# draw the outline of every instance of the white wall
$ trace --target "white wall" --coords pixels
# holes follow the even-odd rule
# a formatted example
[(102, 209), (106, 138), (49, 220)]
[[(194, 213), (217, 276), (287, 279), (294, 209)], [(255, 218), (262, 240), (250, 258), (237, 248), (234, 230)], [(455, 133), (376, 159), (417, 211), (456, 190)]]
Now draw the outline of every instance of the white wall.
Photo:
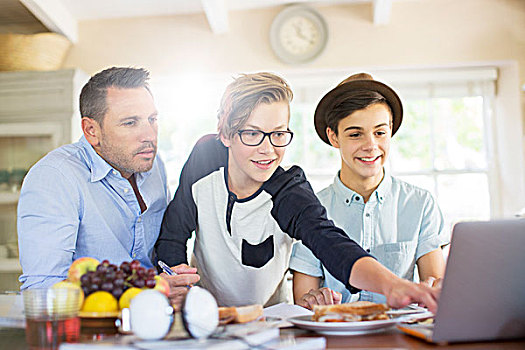
[[(372, 13), (371, 4), (331, 6), (317, 8), (327, 21), (330, 32), (330, 39), (324, 54), (305, 68), (323, 68), (355, 66), (367, 66), (424, 65), (516, 59), (522, 68), (525, 64), (525, 4), (523, 0), (413, 0), (393, 2), (390, 24), (383, 26), (374, 26), (371, 20)], [(139, 18), (115, 20), (85, 21), (80, 23), (78, 44), (72, 51), (66, 64), (78, 66), (91, 73), (116, 62), (142, 64), (149, 67), (157, 74), (183, 72), (192, 69), (202, 71), (241, 71), (267, 69), (282, 70), (290, 67), (279, 62), (271, 52), (268, 35), (272, 19), (281, 8), (230, 12), (230, 32), (222, 35), (212, 35), (204, 14), (195, 15)], [(525, 70), (521, 69), (521, 81), (525, 82)]]
[[(373, 26), (371, 4), (344, 5), (318, 7), (319, 12), (326, 18), (331, 37), (324, 53), (313, 62), (299, 66), (291, 66), (281, 63), (272, 53), (269, 42), (269, 27), (280, 8), (229, 12), (230, 32), (222, 35), (213, 35), (204, 14), (110, 20), (86, 21), (79, 23), (79, 43), (72, 49), (65, 63), (66, 67), (78, 67), (91, 74), (108, 66), (117, 65), (143, 66), (151, 70), (153, 77), (172, 77), (186, 79), (194, 74), (203, 75), (265, 70), (273, 71), (286, 76), (314, 70), (370, 70), (420, 67), (486, 65), (496, 62), (504, 79), (500, 81), (498, 106), (502, 108), (498, 118), (509, 118), (503, 123), (514, 123), (518, 137), (509, 137), (508, 149), (498, 150), (500, 157), (516, 157), (518, 177), (504, 177), (505, 196), (513, 194), (512, 188), (521, 188), (524, 194), (525, 180), (523, 166), (525, 159), (524, 125), (525, 93), (519, 87), (525, 83), (525, 0), (408, 0), (393, 2), (390, 23), (385, 26)], [(501, 203), (507, 198), (500, 198)]]
[(482, 62), (516, 60), (519, 68), (519, 83), (525, 84), (525, 0), (408, 0), (393, 2), (390, 24), (383, 26), (374, 26), (372, 22), (372, 8), (370, 4), (329, 6), (317, 7), (328, 23), (330, 38), (325, 52), (313, 62), (299, 67), (292, 67), (278, 61), (271, 51), (268, 32), (272, 21), (281, 8), (229, 12), (230, 30), (227, 34), (213, 35), (204, 14), (91, 21), (79, 22), (79, 42), (71, 51), (65, 63), (65, 67), (78, 67), (91, 74), (111, 65), (134, 65), (148, 67), (154, 75), (171, 75), (192, 72), (210, 73), (217, 72), (238, 72), (264, 70), (283, 72), (293, 69), (316, 69), (358, 67), (391, 67), (424, 66), (478, 63)]

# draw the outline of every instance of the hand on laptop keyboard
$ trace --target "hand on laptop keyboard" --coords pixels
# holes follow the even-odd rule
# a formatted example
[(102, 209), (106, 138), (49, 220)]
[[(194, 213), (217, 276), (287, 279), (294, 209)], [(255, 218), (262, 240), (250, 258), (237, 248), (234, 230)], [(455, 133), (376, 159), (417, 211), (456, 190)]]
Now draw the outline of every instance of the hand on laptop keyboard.
[(437, 301), (439, 298), (440, 288), (432, 287), (424, 283), (417, 284), (397, 277), (395, 279), (390, 285), (390, 289), (386, 291), (385, 296), (386, 296), (388, 305), (394, 308), (402, 308), (414, 302), (420, 305), (427, 307), (429, 311), (436, 313), (437, 309)]

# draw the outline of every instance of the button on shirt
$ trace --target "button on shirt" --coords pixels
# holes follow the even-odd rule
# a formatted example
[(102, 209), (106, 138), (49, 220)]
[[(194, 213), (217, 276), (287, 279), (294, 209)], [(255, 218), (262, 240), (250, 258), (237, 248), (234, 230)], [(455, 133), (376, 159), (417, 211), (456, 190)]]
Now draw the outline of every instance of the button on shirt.
[[(416, 261), (422, 256), (448, 243), (448, 238), (443, 229), (444, 223), (440, 209), (429, 192), (395, 178), (386, 173), (384, 179), (373, 193), (367, 203), (364, 203), (362, 196), (348, 188), (342, 182), (337, 175), (333, 184), (318, 193), (318, 197), (327, 210), (329, 218), (345, 231), (348, 236), (357, 242), (381, 263), (398, 276), (413, 280)], [(312, 276), (324, 278), (323, 285), (343, 294), (342, 302), (354, 301), (358, 296), (352, 297), (350, 293), (340, 282), (333, 278), (311, 251), (299, 242), (294, 245), (290, 265), (290, 269)], [(359, 299), (385, 303), (385, 297), (379, 294), (361, 291)]]
[(18, 280), (23, 283), (22, 289), (49, 286), (60, 280), (67, 278), (67, 271), (73, 260), (88, 256), (101, 260), (106, 259), (116, 264), (133, 259), (139, 260), (144, 267), (152, 267), (151, 258), (154, 244), (158, 236), (163, 215), (169, 201), (169, 195), (164, 164), (157, 155), (151, 171), (135, 174), (137, 185), (148, 209), (142, 213), (139, 204), (129, 181), (99, 156), (83, 136), (79, 142), (63, 146), (51, 152), (39, 161), (29, 172), (24, 181), (18, 205), (18, 234), (21, 262), (23, 273)]

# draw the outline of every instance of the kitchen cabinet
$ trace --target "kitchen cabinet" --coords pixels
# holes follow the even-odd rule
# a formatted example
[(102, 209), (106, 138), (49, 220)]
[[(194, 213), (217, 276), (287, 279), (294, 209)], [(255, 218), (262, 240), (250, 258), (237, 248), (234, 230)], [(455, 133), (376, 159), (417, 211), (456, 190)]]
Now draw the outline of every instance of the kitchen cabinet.
[(22, 72), (0, 72), (0, 290), (17, 290), (19, 286), (18, 279), (21, 269), (18, 259), (18, 249), (16, 225), (16, 211), (22, 180), (29, 168), (50, 151), (61, 145), (77, 141), (81, 134), (78, 100), (81, 88), (90, 77), (80, 70), (70, 69), (66, 70), (43, 72), (26, 71)]

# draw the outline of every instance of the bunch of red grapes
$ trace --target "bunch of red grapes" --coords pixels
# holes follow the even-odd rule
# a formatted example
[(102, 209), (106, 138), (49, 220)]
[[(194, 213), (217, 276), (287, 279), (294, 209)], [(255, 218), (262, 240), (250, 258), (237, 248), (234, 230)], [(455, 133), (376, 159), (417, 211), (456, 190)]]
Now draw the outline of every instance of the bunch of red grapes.
[(110, 263), (108, 260), (104, 260), (97, 266), (96, 271), (90, 271), (82, 275), (80, 279), (82, 290), (86, 296), (97, 291), (105, 291), (110, 293), (118, 300), (124, 291), (131, 287), (144, 288), (154, 288), (156, 284), (155, 276), (157, 275), (157, 271), (153, 268), (147, 269), (140, 265), (140, 262), (136, 260), (129, 262), (125, 261), (121, 263), (120, 267)]

